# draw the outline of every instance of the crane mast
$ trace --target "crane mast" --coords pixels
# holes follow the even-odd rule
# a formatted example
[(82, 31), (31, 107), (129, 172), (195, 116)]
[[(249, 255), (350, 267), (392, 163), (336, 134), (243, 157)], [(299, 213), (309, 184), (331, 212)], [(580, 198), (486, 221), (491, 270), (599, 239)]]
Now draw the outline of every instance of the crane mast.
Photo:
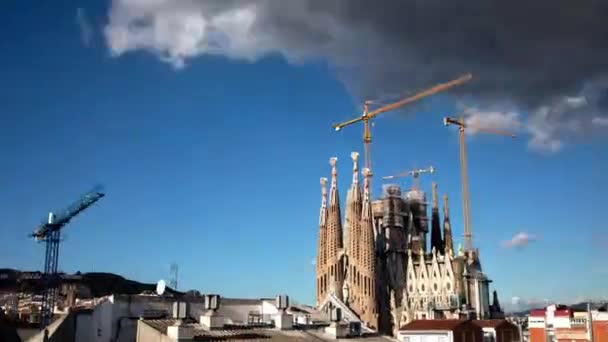
[(43, 284), (44, 288), (40, 324), (42, 330), (51, 323), (52, 316), (56, 298), (58, 279), (57, 273), (60, 237), (62, 228), (70, 222), (70, 220), (91, 206), (105, 195), (98, 186), (96, 187), (66, 209), (57, 215), (49, 213), (48, 220), (39, 225), (31, 235), (38, 241), (44, 241), (46, 244), (45, 263), (44, 267)]
[(370, 145), (372, 140), (369, 121), (375, 117), (385, 112), (396, 109), (437, 93), (464, 83), (472, 79), (472, 74), (468, 74), (448, 82), (439, 84), (410, 97), (405, 98), (401, 100), (384, 106), (371, 111), (369, 111), (369, 106), (373, 101), (364, 101), (363, 114), (360, 116), (355, 118), (332, 126), (336, 131), (338, 131), (345, 127), (358, 122), (363, 122), (364, 128), (363, 139), (365, 155), (365, 168), (371, 169), (371, 156)]
[(469, 128), (488, 133), (508, 136), (515, 138), (514, 134), (493, 129), (473, 126), (465, 123), (464, 119), (461, 117), (457, 119), (446, 117), (444, 120), (444, 126), (453, 125), (458, 126), (459, 156), (461, 175), (461, 188), (463, 212), (464, 228), (465, 250), (470, 252), (472, 249), (472, 233), (470, 223), (469, 187), (468, 180), (468, 167), (466, 146), (465, 137), (465, 128)]

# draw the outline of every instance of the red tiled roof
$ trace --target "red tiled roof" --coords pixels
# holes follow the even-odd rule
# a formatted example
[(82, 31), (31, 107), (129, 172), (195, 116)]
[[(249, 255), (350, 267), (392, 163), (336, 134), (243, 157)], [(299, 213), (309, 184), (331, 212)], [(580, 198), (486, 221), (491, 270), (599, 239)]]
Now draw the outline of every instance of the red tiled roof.
[(448, 319), (442, 320), (415, 320), (401, 327), (400, 330), (407, 330), (411, 331), (422, 330), (453, 330), (461, 325), (470, 322), (466, 320)]
[(530, 310), (529, 315), (535, 317), (544, 317), (545, 315), (545, 309), (533, 309), (535, 310)]
[(513, 324), (506, 320), (502, 319), (494, 319), (490, 320), (472, 320), (473, 324), (477, 325), (483, 328), (495, 328), (504, 324), (514, 327), (515, 327)]
[(560, 317), (566, 316), (570, 316), (571, 312), (569, 309), (564, 309), (560, 310), (556, 310), (554, 313), (554, 316), (562, 316)]

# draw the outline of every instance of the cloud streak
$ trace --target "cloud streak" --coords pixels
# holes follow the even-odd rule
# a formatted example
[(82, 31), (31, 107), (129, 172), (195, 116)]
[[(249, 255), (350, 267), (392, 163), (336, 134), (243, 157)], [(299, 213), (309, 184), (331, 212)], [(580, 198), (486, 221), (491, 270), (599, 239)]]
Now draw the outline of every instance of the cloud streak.
[(83, 44), (88, 47), (91, 43), (93, 36), (93, 29), (91, 25), (84, 9), (79, 7), (76, 12), (76, 22), (80, 29), (81, 39)]
[(516, 234), (509, 240), (503, 241), (502, 245), (506, 248), (523, 248), (529, 245), (529, 244), (537, 239), (535, 236), (525, 232), (520, 232)]
[[(467, 72), (475, 74), (475, 81), (450, 91), (480, 112), (517, 113), (525, 124), (530, 149), (557, 152), (566, 142), (607, 128), (605, 111), (608, 107), (608, 54), (605, 44), (608, 27), (603, 22), (608, 13), (608, 3), (601, 1), (538, 0), (533, 2), (518, 0), (453, 0), (447, 4), (441, 1), (387, 0), (380, 6), (366, 0), (313, 1), (247, 0), (113, 0), (104, 32), (108, 48), (114, 57), (138, 50), (149, 51), (176, 68), (184, 68), (190, 60), (205, 55), (220, 55), (230, 59), (252, 62), (269, 55), (281, 55), (293, 64), (318, 59), (326, 60), (356, 99), (368, 99), (420, 88), (448, 80)], [(496, 111), (492, 110), (498, 103), (502, 107)]]

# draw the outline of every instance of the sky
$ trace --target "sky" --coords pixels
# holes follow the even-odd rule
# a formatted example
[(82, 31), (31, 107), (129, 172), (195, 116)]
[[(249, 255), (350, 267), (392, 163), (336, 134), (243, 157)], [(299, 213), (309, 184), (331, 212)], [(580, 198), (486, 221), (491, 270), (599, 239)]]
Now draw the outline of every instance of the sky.
[[(170, 263), (179, 264), (179, 288), (219, 293), (225, 296), (262, 297), (284, 293), (301, 302), (314, 303), (315, 256), (320, 198), (319, 177), (330, 177), (329, 157), (338, 156), (339, 188), (343, 204), (351, 176), (350, 151), (362, 151), (362, 126), (354, 125), (336, 133), (330, 125), (360, 115), (362, 95), (388, 96), (390, 89), (407, 95), (468, 72), (465, 67), (400, 81), (393, 76), (377, 77), (383, 63), (362, 63), (375, 43), (366, 44), (359, 54), (351, 47), (344, 18), (324, 17), (339, 43), (316, 46), (303, 29), (300, 41), (289, 38), (281, 26), (271, 26), (274, 10), (254, 6), (254, 12), (221, 3), (125, 0), (84, 4), (66, 0), (59, 5), (30, 1), (4, 1), (0, 7), (0, 153), (2, 157), (0, 179), (0, 267), (34, 270), (43, 268), (44, 246), (27, 237), (49, 212), (67, 206), (95, 184), (104, 184), (107, 196), (72, 221), (64, 230), (58, 265), (65, 272), (112, 272), (147, 283), (169, 278)], [(442, 117), (464, 112), (469, 122), (518, 132), (517, 139), (476, 133), (467, 137), (472, 230), (486, 272), (503, 303), (575, 300), (608, 297), (603, 281), (607, 274), (608, 232), (603, 215), (605, 194), (608, 190), (608, 152), (602, 129), (607, 122), (596, 78), (605, 74), (599, 68), (577, 93), (565, 85), (549, 95), (551, 86), (532, 100), (506, 87), (489, 91), (473, 81), (468, 91), (440, 94), (408, 109), (386, 113), (376, 119), (372, 132), (373, 194), (381, 194), (381, 177), (417, 167), (435, 166), (436, 174), (421, 176), (421, 187), (430, 192), (431, 181), (450, 197), (451, 218), (456, 240), (462, 242), (462, 217), (457, 134), (452, 127), (443, 127)], [(397, 183), (408, 188), (412, 182), (405, 178)], [(471, 67), (487, 76), (485, 68)], [(528, 86), (526, 78), (512, 77)], [(395, 68), (395, 74), (412, 70)], [(503, 88), (506, 97), (495, 96)]]

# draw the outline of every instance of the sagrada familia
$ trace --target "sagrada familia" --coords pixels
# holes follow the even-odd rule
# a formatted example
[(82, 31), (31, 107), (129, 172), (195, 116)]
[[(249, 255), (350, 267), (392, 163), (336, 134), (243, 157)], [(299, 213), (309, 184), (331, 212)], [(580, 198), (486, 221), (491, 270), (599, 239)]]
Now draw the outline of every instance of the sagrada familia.
[(363, 168), (363, 191), (359, 183), (358, 154), (354, 151), (351, 155), (353, 162), (352, 182), (347, 194), (345, 215), (343, 224), (337, 184), (337, 158), (331, 158), (331, 180), (328, 199), (326, 178), (321, 178), (322, 198), (319, 219), (319, 229), (316, 265), (316, 305), (320, 310), (327, 311), (334, 307), (341, 307), (344, 315), (361, 322), (365, 328), (387, 334), (395, 334), (399, 327), (414, 319), (471, 318), (479, 319), (498, 318), (503, 316), (495, 291), (491, 304), (489, 296), (489, 280), (482, 271), (478, 249), (464, 250), (460, 247), (454, 252), (447, 196), (443, 195), (443, 230), (441, 226), (436, 183), (433, 186), (430, 250), (427, 246), (428, 219), (425, 193), (414, 187), (403, 195), (399, 186), (391, 185), (384, 186), (382, 199), (372, 200), (370, 189), (371, 171)]

